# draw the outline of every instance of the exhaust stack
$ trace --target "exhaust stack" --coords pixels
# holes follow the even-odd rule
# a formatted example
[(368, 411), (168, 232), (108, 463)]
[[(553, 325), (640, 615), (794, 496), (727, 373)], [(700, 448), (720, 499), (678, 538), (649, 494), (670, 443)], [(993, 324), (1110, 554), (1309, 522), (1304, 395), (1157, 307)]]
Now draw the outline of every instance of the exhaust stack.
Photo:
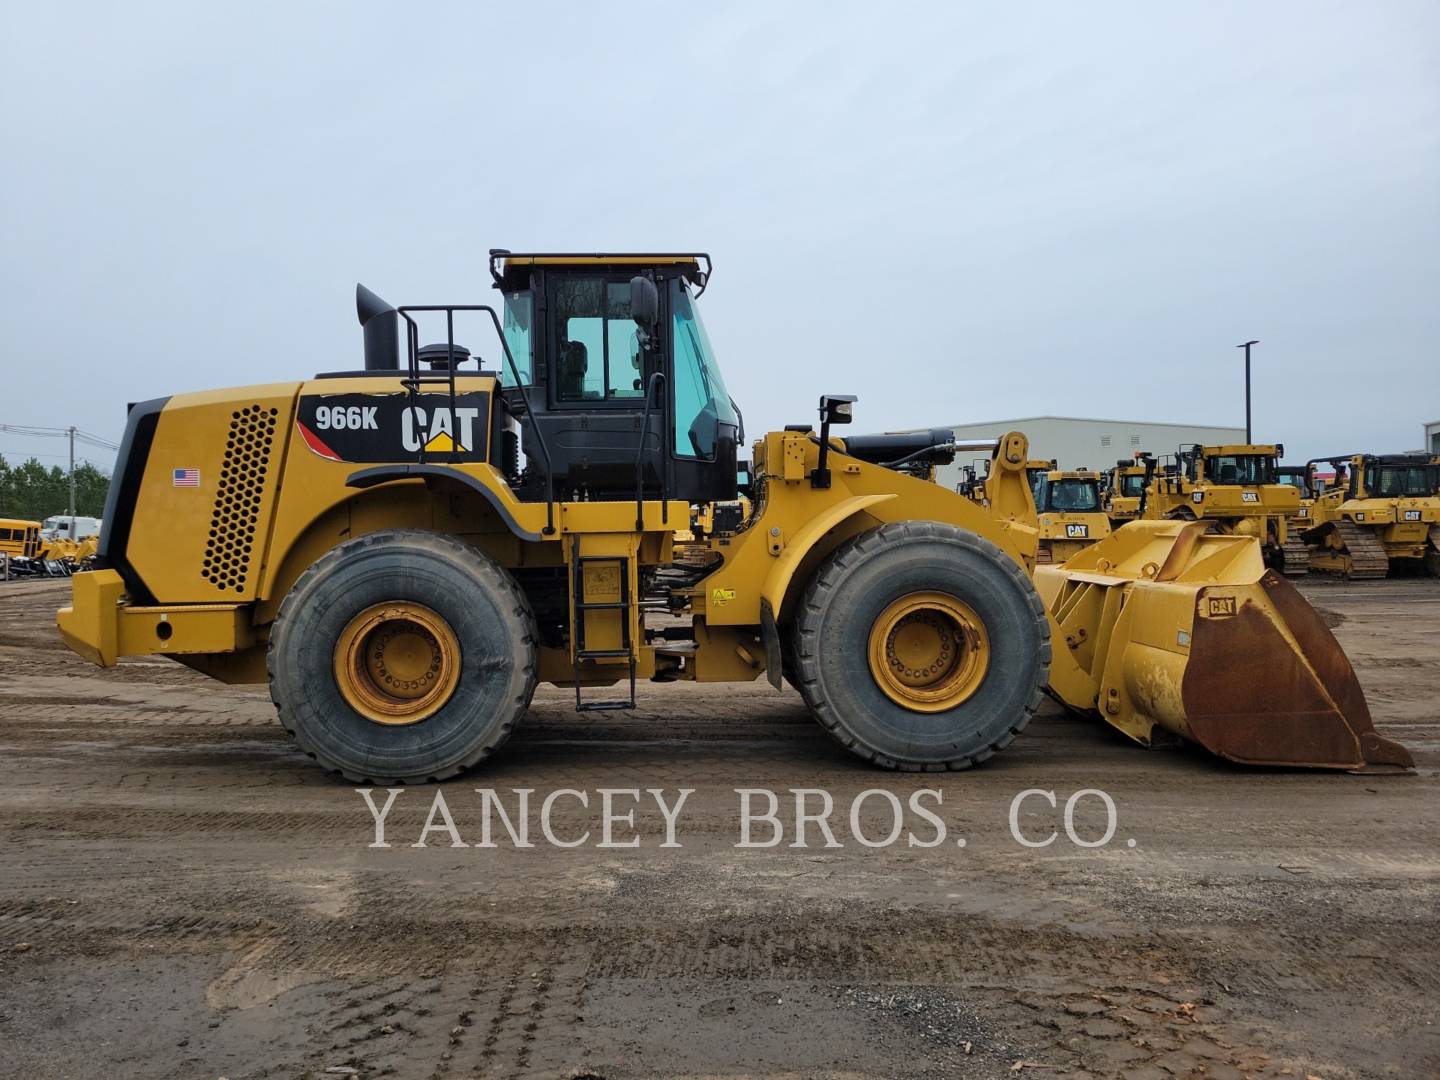
[(364, 366), (366, 371), (381, 370), (395, 370), (399, 368), (398, 333), (398, 315), (395, 309), (376, 294), (357, 282), (356, 291), (357, 314), (364, 334)]

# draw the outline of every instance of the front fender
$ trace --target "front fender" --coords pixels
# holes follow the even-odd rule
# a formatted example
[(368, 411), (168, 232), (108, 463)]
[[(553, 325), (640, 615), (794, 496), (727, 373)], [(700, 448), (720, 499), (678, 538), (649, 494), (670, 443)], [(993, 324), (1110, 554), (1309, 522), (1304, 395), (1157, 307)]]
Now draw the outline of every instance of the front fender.
[(895, 498), (895, 494), (869, 494), (843, 499), (808, 521), (788, 542), (766, 575), (761, 592), (761, 607), (768, 605), (771, 611), (778, 614), (796, 573), (811, 548), (828, 532), (847, 519), (875, 505)]

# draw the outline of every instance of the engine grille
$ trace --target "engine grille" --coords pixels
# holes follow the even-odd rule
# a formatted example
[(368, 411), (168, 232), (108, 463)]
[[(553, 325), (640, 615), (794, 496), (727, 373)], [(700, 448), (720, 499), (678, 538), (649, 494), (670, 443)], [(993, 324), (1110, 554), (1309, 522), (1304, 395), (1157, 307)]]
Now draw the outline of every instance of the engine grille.
[(222, 591), (244, 592), (252, 566), (252, 553), (279, 410), (255, 404), (233, 413), (217, 490), (201, 576)]

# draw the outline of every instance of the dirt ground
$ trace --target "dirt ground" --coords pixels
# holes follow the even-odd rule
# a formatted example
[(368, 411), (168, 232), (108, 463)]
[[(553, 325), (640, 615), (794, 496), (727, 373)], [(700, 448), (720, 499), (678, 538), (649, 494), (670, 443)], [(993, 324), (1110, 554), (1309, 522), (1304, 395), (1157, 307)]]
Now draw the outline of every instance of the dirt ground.
[[(1014, 745), (981, 768), (936, 778), (881, 773), (848, 756), (809, 719), (797, 696), (758, 686), (643, 686), (637, 712), (580, 720), (567, 692), (542, 687), (528, 722), (494, 759), (442, 790), (464, 848), (437, 829), (416, 849), (436, 788), (404, 790), (386, 819), (387, 848), (371, 848), (376, 825), (361, 795), (292, 749), (261, 687), (223, 687), (160, 658), (98, 671), (64, 650), (52, 626), (66, 583), (8, 583), (0, 597), (0, 1077), (453, 1077), (1170, 1076), (1412, 1077), (1440, 1075), (1440, 718), (1440, 580), (1306, 584), (1356, 665), (1380, 730), (1416, 753), (1416, 776), (1360, 776), (1241, 770), (1186, 751), (1147, 752), (1050, 705)], [(792, 847), (793, 819), (780, 847), (740, 850), (739, 795), (745, 789), (828, 788), (838, 848)], [(947, 837), (939, 846), (862, 847), (849, 830), (850, 801), (865, 789), (940, 789)], [(500, 823), (482, 848), (480, 788), (495, 788), (514, 812), (516, 788), (587, 791), (590, 807), (561, 796), (551, 823), (560, 839), (591, 837), (575, 849), (515, 848)], [(1084, 788), (1103, 788), (1116, 802), (1117, 832), (1105, 847), (1079, 848), (1060, 828), (1065, 799)], [(642, 789), (631, 848), (601, 848), (600, 789)], [(670, 849), (650, 789), (691, 788)], [(1031, 787), (1055, 791), (1059, 810), (1032, 796), (1018, 815), (1023, 836), (1058, 840), (1031, 850), (1010, 835), (1010, 800)], [(1107, 823), (1103, 802), (1090, 795), (1077, 804), (1076, 834), (1097, 840)], [(872, 795), (859, 819), (871, 839), (886, 833), (891, 811)], [(904, 826), (923, 844), (936, 831), (907, 809)]]

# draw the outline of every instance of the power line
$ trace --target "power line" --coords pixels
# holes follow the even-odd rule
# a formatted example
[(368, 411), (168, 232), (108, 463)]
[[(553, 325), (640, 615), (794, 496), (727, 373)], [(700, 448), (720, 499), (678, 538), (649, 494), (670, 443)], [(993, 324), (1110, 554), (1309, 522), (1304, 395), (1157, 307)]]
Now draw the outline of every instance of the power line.
[[(8, 452), (0, 447), (0, 455), (9, 458), (11, 467), (15, 468), (15, 462), (22, 457), (27, 458), (63, 460), (68, 460), (68, 455), (64, 454), (23, 451)], [(85, 462), (100, 470), (105, 471), (113, 466), (113, 459), (103, 459), (99, 460), (82, 456), (77, 456), (77, 462)]]
[(0, 424), (0, 432), (30, 437), (73, 438), (77, 441), (103, 449), (115, 451), (119, 449), (118, 444), (102, 437), (76, 428), (60, 428), (24, 425)]

